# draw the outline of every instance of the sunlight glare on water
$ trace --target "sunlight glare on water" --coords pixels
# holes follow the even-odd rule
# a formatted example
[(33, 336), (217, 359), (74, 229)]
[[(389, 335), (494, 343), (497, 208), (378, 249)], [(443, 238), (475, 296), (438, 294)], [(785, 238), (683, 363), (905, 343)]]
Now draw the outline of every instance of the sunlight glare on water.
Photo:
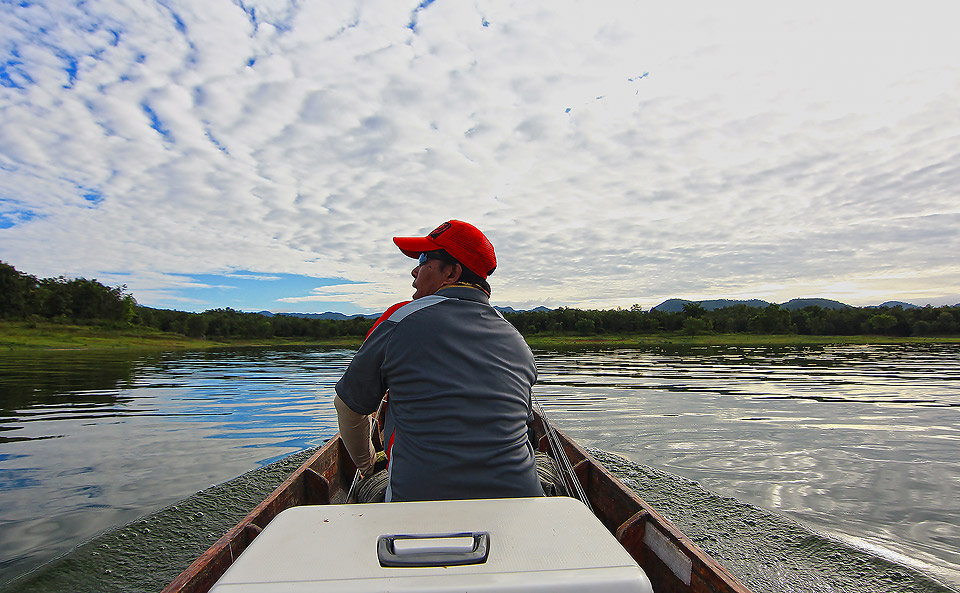
[[(537, 352), (541, 380), (535, 391), (550, 416), (562, 429), (619, 471), (625, 481), (663, 510), (702, 546), (760, 591), (943, 591), (924, 576), (882, 567), (885, 561), (918, 569), (956, 587), (960, 584), (960, 473), (960, 345), (799, 347), (795, 348), (706, 348)], [(112, 565), (114, 590), (143, 591), (122, 578), (120, 569), (174, 576), (185, 566), (162, 563), (183, 525), (202, 527), (197, 534), (214, 540), (234, 515), (240, 500), (257, 500), (284, 471), (268, 463), (319, 445), (337, 432), (332, 388), (353, 355), (350, 350), (253, 349), (155, 354), (91, 353), (0, 353), (0, 585), (105, 530), (119, 526), (20, 583), (35, 583), (25, 590), (53, 590), (36, 584), (66, 574), (72, 590), (102, 590), (102, 574), (85, 571), (81, 557), (101, 559), (89, 567)]]
[(541, 354), (539, 395), (549, 414), (579, 442), (619, 453), (633, 460), (693, 479), (713, 491), (785, 514), (818, 531), (938, 576), (944, 581), (960, 585), (960, 475), (956, 452), (960, 431), (960, 347), (953, 345), (921, 346), (841, 346), (810, 348), (695, 348), (680, 350), (611, 350), (569, 355), (563, 352)]

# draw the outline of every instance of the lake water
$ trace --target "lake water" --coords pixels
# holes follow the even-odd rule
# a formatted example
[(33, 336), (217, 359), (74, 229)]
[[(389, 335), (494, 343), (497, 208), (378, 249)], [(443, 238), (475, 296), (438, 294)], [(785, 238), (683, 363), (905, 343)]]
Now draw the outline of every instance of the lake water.
[[(756, 591), (873, 590), (945, 591), (924, 574), (957, 589), (960, 577), (960, 345), (905, 346), (833, 346), (809, 348), (705, 348), (536, 352), (541, 375), (536, 391), (550, 418), (581, 444), (602, 450), (597, 455), (735, 573)], [(286, 456), (316, 447), (337, 432), (332, 388), (353, 355), (349, 350), (251, 349), (175, 353), (49, 352), (0, 354), (0, 588), (13, 591), (56, 590), (68, 581), (72, 590), (107, 590), (104, 573), (118, 580), (121, 570), (102, 569), (97, 562), (123, 563), (109, 553), (148, 556), (157, 583), (167, 582), (185, 566), (178, 558), (157, 566), (157, 551), (134, 552), (181, 536), (191, 522), (212, 539), (235, 519), (223, 507), (256, 502), (296, 463)], [(57, 563), (12, 583), (14, 579), (64, 553), (69, 575), (55, 577)], [(137, 590), (131, 583), (115, 582), (115, 590)]]

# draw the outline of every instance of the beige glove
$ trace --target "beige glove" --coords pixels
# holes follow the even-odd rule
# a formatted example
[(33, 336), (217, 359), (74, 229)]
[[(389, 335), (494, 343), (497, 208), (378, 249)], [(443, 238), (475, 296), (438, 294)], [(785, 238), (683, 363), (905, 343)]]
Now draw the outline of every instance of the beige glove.
[(367, 476), (373, 468), (375, 460), (375, 452), (371, 437), (371, 416), (358, 414), (336, 395), (334, 402), (337, 413), (341, 438), (352, 460), (363, 476)]

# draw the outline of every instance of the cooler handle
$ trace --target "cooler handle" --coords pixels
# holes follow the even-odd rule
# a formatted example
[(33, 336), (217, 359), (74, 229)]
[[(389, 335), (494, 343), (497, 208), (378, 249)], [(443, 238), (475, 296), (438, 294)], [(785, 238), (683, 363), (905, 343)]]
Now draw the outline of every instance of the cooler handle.
[(486, 562), (489, 552), (490, 536), (489, 532), (464, 532), (462, 533), (394, 535), (383, 535), (378, 538), (377, 548), (380, 565), (384, 567), (434, 567), (479, 564)]

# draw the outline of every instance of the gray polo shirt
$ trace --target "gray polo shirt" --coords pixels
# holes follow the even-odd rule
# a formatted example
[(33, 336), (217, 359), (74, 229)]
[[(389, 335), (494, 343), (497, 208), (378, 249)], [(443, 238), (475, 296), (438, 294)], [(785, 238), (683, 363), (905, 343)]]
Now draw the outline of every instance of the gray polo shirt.
[(389, 390), (384, 439), (390, 452), (388, 500), (399, 501), (538, 496), (543, 494), (535, 468), (534, 453), (527, 437), (527, 422), (531, 414), (531, 391), (537, 376), (534, 356), (520, 334), (493, 308), (483, 292), (469, 287), (454, 286), (406, 304), (381, 321), (368, 336), (335, 388), (340, 398), (355, 412), (368, 415), (377, 409), (384, 393)]

